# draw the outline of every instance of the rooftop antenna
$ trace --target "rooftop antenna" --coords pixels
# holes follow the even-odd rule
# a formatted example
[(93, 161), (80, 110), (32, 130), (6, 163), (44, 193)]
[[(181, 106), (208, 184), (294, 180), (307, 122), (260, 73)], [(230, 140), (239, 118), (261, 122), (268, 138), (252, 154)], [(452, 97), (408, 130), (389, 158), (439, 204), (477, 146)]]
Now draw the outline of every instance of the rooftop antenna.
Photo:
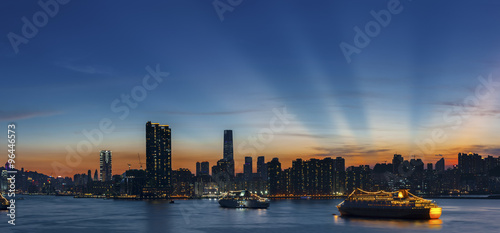
[(131, 164), (128, 164), (128, 170), (130, 170), (131, 166)]

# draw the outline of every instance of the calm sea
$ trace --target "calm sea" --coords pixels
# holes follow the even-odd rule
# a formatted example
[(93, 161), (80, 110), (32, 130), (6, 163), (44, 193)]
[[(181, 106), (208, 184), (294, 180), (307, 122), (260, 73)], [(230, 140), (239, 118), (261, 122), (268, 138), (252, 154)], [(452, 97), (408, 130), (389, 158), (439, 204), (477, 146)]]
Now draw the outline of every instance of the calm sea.
[(134, 201), (94, 199), (80, 199), (69, 197), (41, 196), (24, 196), (25, 199), (16, 201), (17, 207), (16, 226), (11, 226), (6, 223), (8, 219), (5, 211), (0, 212), (0, 232), (68, 232), (72, 233), (81, 232), (173, 232), (177, 233), (190, 232), (253, 232), (284, 232), (288, 233), (303, 232), (440, 232), (499, 232), (500, 226), (500, 200), (473, 199), (475, 200), (437, 199), (437, 203), (443, 207), (443, 214), (440, 220), (423, 221), (383, 220), (345, 218), (339, 217), (335, 206), (342, 200), (284, 200), (272, 201), (269, 209), (265, 210), (243, 209), (228, 209), (220, 208), (216, 200), (176, 200), (174, 205), (163, 201)]

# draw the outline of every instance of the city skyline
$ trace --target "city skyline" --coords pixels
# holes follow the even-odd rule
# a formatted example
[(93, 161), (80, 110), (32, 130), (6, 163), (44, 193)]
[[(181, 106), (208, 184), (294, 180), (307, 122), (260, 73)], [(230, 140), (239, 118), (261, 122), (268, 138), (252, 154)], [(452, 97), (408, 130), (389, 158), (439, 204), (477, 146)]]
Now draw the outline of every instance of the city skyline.
[[(357, 1), (335, 2), (322, 0), (315, 4), (298, 1), (244, 1), (231, 12), (225, 12), (223, 22), (213, 5), (204, 1), (147, 2), (141, 7), (129, 2), (123, 2), (117, 7), (114, 3), (89, 1), (59, 5), (57, 17), (51, 17), (46, 26), (38, 28), (37, 34), (14, 49), (7, 36), (0, 43), (0, 70), (8, 84), (1, 87), (0, 97), (6, 100), (0, 113), (0, 124), (17, 123), (19, 136), (17, 164), (27, 169), (62, 176), (98, 169), (98, 152), (104, 149), (113, 151), (113, 172), (120, 175), (131, 163), (133, 168), (139, 168), (138, 153), (145, 162), (144, 121), (168, 122), (175, 131), (172, 138), (172, 168), (196, 169), (194, 161), (208, 161), (213, 165), (223, 156), (220, 131), (234, 129), (234, 161), (238, 173), (246, 155), (256, 161), (258, 156), (277, 157), (287, 168), (297, 156), (304, 159), (343, 156), (349, 165), (369, 164), (387, 160), (391, 154), (415, 155), (424, 161), (434, 163), (442, 157), (452, 164), (458, 164), (456, 154), (461, 152), (500, 156), (499, 129), (500, 60), (497, 52), (500, 33), (495, 29), (500, 18), (497, 13), (498, 3), (493, 1), (465, 2), (400, 1), (400, 5), (391, 11), (387, 1)], [(23, 33), (23, 17), (32, 20), (34, 14), (44, 10), (38, 4), (15, 1), (1, 9), (0, 24), (4, 35)], [(77, 164), (71, 159), (79, 145), (85, 150)], [(345, 52), (346, 44), (356, 47), (349, 56)], [(54, 163), (70, 167), (61, 171), (54, 169)], [(98, 135), (103, 121), (109, 130)], [(265, 134), (256, 146), (251, 142)], [(0, 150), (7, 150), (5, 143), (0, 143)], [(273, 130), (271, 121), (280, 127)], [(90, 148), (85, 147), (83, 142), (90, 142)]]
[[(295, 160), (321, 159), (325, 158), (346, 157), (341, 155), (337, 156), (311, 156), (307, 157), (303, 156), (296, 157), (284, 162), (279, 156), (267, 156), (261, 155), (247, 156), (234, 160), (232, 151), (233, 137), (233, 130), (225, 130), (224, 133), (222, 147), (222, 160), (219, 158), (207, 159), (194, 162), (187, 166), (171, 167), (169, 171), (180, 169), (188, 169), (195, 174), (198, 170), (198, 165), (201, 161), (201, 164), (205, 163), (217, 165), (217, 161), (220, 161), (228, 159), (233, 159), (233, 161), (243, 161), (241, 162), (235, 162), (232, 166), (234, 166), (234, 174), (239, 173), (244, 174), (248, 159), (251, 162), (249, 166), (251, 168), (254, 162), (258, 167), (257, 160), (258, 159), (266, 157), (271, 159), (263, 160), (264, 163), (269, 162), (276, 158), (280, 159), (280, 164), (286, 164), (283, 168), (290, 168)], [(385, 160), (374, 161), (373, 163), (358, 163), (352, 162), (346, 163), (346, 167), (365, 165), (373, 167), (377, 164), (386, 164), (390, 163), (389, 157), (399, 155), (401, 160), (399, 163), (403, 163), (403, 157), (411, 157), (414, 159), (423, 159), (415, 155), (394, 153), (392, 154), (387, 154)], [(101, 150), (98, 157), (98, 160), (101, 165), (95, 171), (100, 170), (100, 179), (103, 179), (103, 170), (107, 171), (111, 169), (111, 150)], [(159, 123), (152, 123), (149, 120), (146, 125), (146, 135), (153, 134), (156, 132), (162, 134), (156, 131), (156, 128), (166, 129), (166, 135), (168, 135), (168, 142), (171, 143), (172, 139), (170, 139), (171, 131), (170, 125), (162, 125)], [(459, 159), (455, 157), (457, 154), (472, 154), (484, 156), (491, 156), (491, 154), (483, 154), (472, 151), (467, 152), (459, 151), (454, 154), (455, 158), (447, 159), (448, 162), (444, 165), (444, 169), (451, 168), (458, 165)], [(134, 161), (129, 161), (132, 163), (126, 163), (133, 169), (137, 169), (141, 168), (145, 171), (147, 166), (142, 166), (143, 164), (147, 164), (147, 149), (143, 159), (146, 159), (146, 163), (141, 162), (140, 154), (138, 154)], [(434, 160), (430, 161), (423, 160), (426, 164), (428, 163), (437, 164), (445, 159), (442, 154), (438, 154)], [(112, 175), (121, 175), (128, 169), (110, 174), (106, 174), (108, 182), (110, 180)], [(43, 174), (48, 174), (36, 169), (31, 169), (27, 167), (23, 167), (24, 169), (39, 172)], [(56, 176), (64, 177), (73, 175), (71, 172), (64, 175), (57, 174)], [(175, 156), (172, 158), (169, 151), (168, 164), (171, 160), (175, 160)], [(392, 158), (392, 163), (398, 166), (395, 162), (395, 158)], [(229, 171), (231, 174), (231, 165), (229, 163), (228, 166)], [(212, 175), (211, 165), (208, 174)], [(154, 129), (154, 132), (152, 131), (148, 134), (148, 129)], [(78, 170), (74, 174), (83, 173)], [(147, 142), (151, 136), (146, 136)], [(88, 168), (82, 167), (82, 171), (88, 169)], [(252, 174), (258, 174), (257, 171)], [(92, 166), (90, 169), (95, 169)], [(109, 160), (109, 162), (102, 162)], [(170, 149), (171, 145), (168, 146)]]

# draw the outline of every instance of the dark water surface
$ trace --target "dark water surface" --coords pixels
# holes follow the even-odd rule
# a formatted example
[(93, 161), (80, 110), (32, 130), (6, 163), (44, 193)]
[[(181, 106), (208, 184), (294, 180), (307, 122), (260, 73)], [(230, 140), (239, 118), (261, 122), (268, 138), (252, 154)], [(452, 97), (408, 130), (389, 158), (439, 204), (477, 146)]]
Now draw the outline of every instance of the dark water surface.
[(7, 225), (8, 218), (5, 211), (0, 211), (0, 232), (72, 232), (173, 232), (177, 233), (192, 232), (284, 232), (288, 233), (303, 232), (440, 232), (500, 232), (500, 200), (474, 199), (461, 200), (455, 199), (436, 199), (437, 203), (443, 208), (443, 214), (439, 220), (421, 221), (383, 220), (348, 218), (339, 217), (335, 206), (342, 201), (338, 199), (328, 200), (284, 200), (272, 201), (269, 209), (265, 210), (243, 209), (228, 209), (220, 208), (216, 200), (176, 200), (174, 205), (163, 201), (134, 201), (74, 198), (70, 197), (40, 196), (24, 196), (25, 199), (16, 201), (16, 226)]

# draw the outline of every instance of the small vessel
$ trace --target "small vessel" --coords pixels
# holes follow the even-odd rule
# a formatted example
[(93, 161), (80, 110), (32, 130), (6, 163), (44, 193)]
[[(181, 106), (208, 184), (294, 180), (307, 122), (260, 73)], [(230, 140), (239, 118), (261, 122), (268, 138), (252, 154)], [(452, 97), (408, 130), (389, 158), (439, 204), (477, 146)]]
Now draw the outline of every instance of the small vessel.
[(218, 201), (221, 207), (232, 208), (268, 208), (270, 204), (268, 199), (264, 198), (252, 193), (247, 190), (243, 190), (239, 191), (231, 191), (223, 195)]
[(416, 196), (408, 192), (405, 188), (395, 192), (384, 192), (386, 191), (370, 192), (364, 191), (360, 189), (356, 189), (341, 203), (337, 207), (342, 216), (370, 217), (383, 218), (421, 219), (438, 219), (441, 215), (443, 209), (433, 202)]
[(170, 200), (169, 203), (170, 204), (174, 204), (175, 203), (174, 200)]
[(0, 194), (0, 210), (7, 210), (7, 206), (8, 207), (10, 206), (10, 202), (5, 198), (4, 198), (2, 194)]

